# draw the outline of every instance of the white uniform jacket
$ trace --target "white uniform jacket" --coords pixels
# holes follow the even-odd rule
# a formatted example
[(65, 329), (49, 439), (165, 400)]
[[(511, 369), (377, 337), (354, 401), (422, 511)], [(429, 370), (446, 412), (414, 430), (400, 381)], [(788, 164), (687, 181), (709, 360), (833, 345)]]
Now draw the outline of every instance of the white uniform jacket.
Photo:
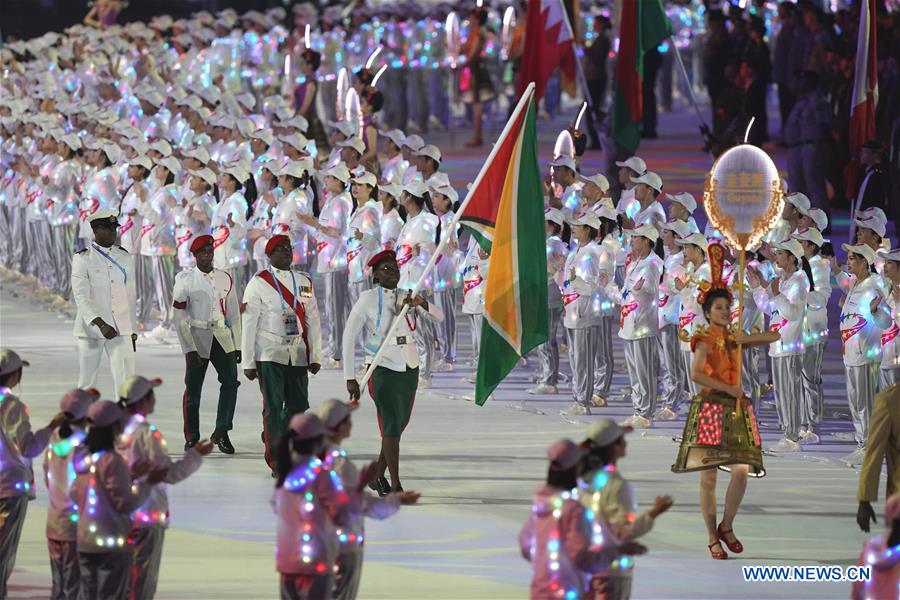
[(74, 327), (74, 336), (100, 339), (104, 337), (99, 328), (91, 323), (97, 317), (115, 328), (121, 336), (131, 335), (137, 331), (136, 316), (136, 293), (134, 264), (133, 257), (120, 246), (113, 246), (107, 249), (93, 243), (86, 249), (74, 255), (71, 278), (73, 295), (77, 309)]
[[(306, 366), (314, 363), (321, 364), (322, 354), (320, 317), (311, 279), (307, 274), (290, 270), (281, 270), (271, 267), (255, 275), (247, 285), (243, 296), (242, 351), (242, 365), (244, 369), (254, 369), (257, 361), (274, 362), (285, 365)], [(272, 276), (282, 292), (287, 291), (298, 304), (298, 311), (294, 310), (279, 291), (264, 279), (266, 272)]]
[[(345, 379), (355, 379), (356, 365), (356, 341), (362, 332), (366, 364), (370, 363), (385, 338), (392, 322), (401, 309), (402, 301), (408, 292), (400, 289), (388, 290), (377, 284), (373, 289), (363, 291), (350, 313), (343, 335), (343, 367)], [(394, 371), (402, 372), (419, 366), (419, 358), (412, 332), (421, 324), (422, 317), (441, 322), (444, 316), (440, 308), (429, 301), (427, 311), (420, 307), (410, 308), (393, 333), (391, 339), (386, 341), (387, 347), (380, 361), (379, 365)]]
[[(624, 284), (621, 290), (613, 283), (608, 284), (606, 289), (608, 296), (621, 306), (619, 337), (625, 340), (635, 340), (658, 335), (658, 295), (660, 276), (663, 265), (662, 260), (655, 254), (651, 252), (648, 256), (640, 260), (632, 260), (627, 263)], [(635, 289), (639, 280), (644, 280), (641, 289)]]
[(226, 354), (241, 348), (242, 319), (232, 276), (225, 271), (214, 269), (207, 274), (194, 266), (176, 274), (173, 297), (174, 315), (178, 337), (183, 353), (195, 351), (203, 358), (209, 358), (214, 337)]

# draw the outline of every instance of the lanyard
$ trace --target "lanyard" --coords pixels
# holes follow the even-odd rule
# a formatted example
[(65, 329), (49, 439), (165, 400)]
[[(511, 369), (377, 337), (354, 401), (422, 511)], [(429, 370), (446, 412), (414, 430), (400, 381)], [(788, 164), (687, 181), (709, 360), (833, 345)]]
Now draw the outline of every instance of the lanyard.
[[(379, 330), (382, 317), (383, 305), (383, 289), (380, 285), (377, 286), (378, 292), (378, 313), (374, 330), (377, 334)], [(415, 331), (417, 326), (417, 314), (413, 312), (413, 322), (410, 324), (409, 315), (409, 310), (404, 318), (411, 331)], [(410, 311), (411, 311), (415, 311), (415, 307), (410, 307)], [(395, 309), (396, 307), (396, 300), (395, 302)]]
[[(272, 276), (273, 280), (275, 283), (281, 305), (282, 310), (284, 310), (286, 306), (281, 290), (281, 285), (276, 276), (270, 266), (268, 270)], [(295, 277), (293, 271), (290, 271), (292, 276), (293, 294), (294, 302), (297, 303), (297, 287)], [(295, 307), (292, 306), (291, 309), (295, 311)]]
[(127, 273), (126, 269), (109, 254), (100, 249), (96, 244), (92, 244), (95, 250), (120, 270), (123, 275), (124, 283), (127, 284)]

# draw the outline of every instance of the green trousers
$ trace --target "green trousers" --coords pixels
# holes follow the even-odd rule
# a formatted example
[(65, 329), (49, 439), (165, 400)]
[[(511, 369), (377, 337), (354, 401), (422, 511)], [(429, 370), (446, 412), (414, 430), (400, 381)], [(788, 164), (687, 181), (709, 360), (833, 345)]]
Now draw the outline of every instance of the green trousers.
[(238, 386), (236, 352), (225, 353), (218, 341), (214, 339), (212, 345), (209, 358), (201, 358), (199, 366), (186, 368), (183, 402), (184, 434), (186, 441), (196, 441), (200, 440), (199, 423), (199, 410), (203, 385), (208, 366), (211, 362), (217, 373), (220, 387), (215, 430), (222, 431), (229, 431), (233, 428), (232, 421), (236, 404)]
[(276, 462), (275, 443), (287, 427), (290, 420), (295, 414), (304, 412), (309, 409), (307, 368), (303, 366), (293, 366), (272, 362), (257, 361), (257, 372), (263, 400), (263, 439), (265, 446), (265, 459), (270, 467), (274, 469)]

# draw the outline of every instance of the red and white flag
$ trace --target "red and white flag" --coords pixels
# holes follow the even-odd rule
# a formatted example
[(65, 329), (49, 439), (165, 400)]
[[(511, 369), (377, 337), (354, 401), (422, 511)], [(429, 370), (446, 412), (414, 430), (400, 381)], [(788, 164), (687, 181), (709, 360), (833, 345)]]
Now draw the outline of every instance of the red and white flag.
[(524, 46), (520, 69), (519, 88), (519, 96), (523, 95), (525, 89), (531, 81), (535, 81), (535, 103), (542, 98), (548, 79), (558, 66), (562, 68), (563, 74), (571, 79), (575, 78), (576, 59), (574, 54), (572, 29), (562, 0), (528, 0), (526, 29)]
[(870, 139), (875, 138), (875, 112), (878, 100), (876, 43), (876, 0), (862, 0), (860, 8), (860, 20), (857, 45), (855, 74), (852, 97), (850, 127), (850, 148), (851, 156), (855, 157), (861, 145)]

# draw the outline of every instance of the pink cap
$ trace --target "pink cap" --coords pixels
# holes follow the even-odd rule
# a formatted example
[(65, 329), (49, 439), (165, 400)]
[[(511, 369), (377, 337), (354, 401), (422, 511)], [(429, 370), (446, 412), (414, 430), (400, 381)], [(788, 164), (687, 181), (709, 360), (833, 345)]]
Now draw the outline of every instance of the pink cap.
[(86, 417), (88, 409), (94, 402), (100, 398), (100, 392), (94, 388), (84, 389), (75, 388), (68, 391), (61, 397), (60, 404), (60, 410), (68, 415), (73, 420), (80, 420)]
[(117, 403), (107, 400), (100, 400), (91, 404), (87, 411), (87, 416), (93, 426), (98, 427), (106, 427), (120, 420), (122, 415), (122, 410)]
[(326, 432), (324, 424), (319, 417), (312, 413), (294, 414), (289, 424), (289, 428), (293, 433), (295, 438), (302, 440), (323, 436)]
[(560, 469), (569, 469), (575, 466), (583, 457), (587, 451), (568, 439), (561, 439), (552, 444), (548, 450), (548, 458), (551, 463)]

